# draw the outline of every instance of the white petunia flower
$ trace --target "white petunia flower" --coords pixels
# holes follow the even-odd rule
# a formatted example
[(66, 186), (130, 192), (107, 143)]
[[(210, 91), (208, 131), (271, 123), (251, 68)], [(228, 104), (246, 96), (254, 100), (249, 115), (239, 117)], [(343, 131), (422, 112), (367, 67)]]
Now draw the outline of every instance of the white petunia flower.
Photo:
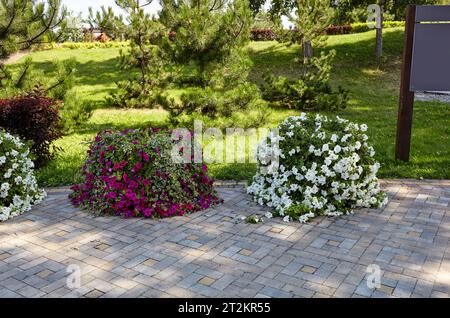
[[(367, 127), (357, 125), (341, 118), (331, 119), (321, 115), (315, 116), (309, 116), (304, 113), (296, 117), (290, 117), (283, 121), (279, 128), (292, 133), (285, 135), (293, 138), (285, 145), (280, 138), (279, 153), (290, 155), (285, 158), (281, 155), (279, 165), (273, 165), (271, 172), (258, 172), (247, 192), (254, 196), (254, 200), (260, 204), (273, 208), (285, 220), (292, 221), (285, 213), (291, 206), (301, 205), (311, 210), (299, 217), (299, 222), (306, 222), (317, 215), (336, 216), (351, 213), (353, 208), (360, 207), (378, 207), (386, 203), (386, 197), (382, 193), (376, 175), (380, 165), (373, 160), (374, 150), (367, 142), (364, 132)], [(268, 161), (265, 168), (271, 163), (270, 159), (274, 152), (273, 148), (266, 144), (262, 144), (262, 153), (267, 153)], [(333, 122), (332, 125), (323, 125), (324, 122)], [(327, 127), (337, 127), (334, 132)], [(294, 140), (302, 141), (296, 145)]]
[(336, 145), (334, 149), (334, 152), (337, 154), (339, 154), (342, 150), (341, 146), (337, 145)]

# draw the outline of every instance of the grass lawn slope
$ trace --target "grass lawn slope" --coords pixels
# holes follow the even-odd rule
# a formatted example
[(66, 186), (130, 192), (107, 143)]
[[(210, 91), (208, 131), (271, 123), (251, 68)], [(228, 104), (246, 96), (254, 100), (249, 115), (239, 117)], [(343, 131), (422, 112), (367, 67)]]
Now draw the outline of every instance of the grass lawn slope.
[[(337, 53), (332, 77), (334, 85), (339, 85), (350, 90), (350, 106), (337, 114), (355, 122), (368, 124), (370, 140), (374, 145), (377, 152), (377, 159), (383, 164), (379, 175), (383, 178), (443, 178), (450, 179), (450, 105), (437, 102), (415, 102), (411, 160), (408, 164), (394, 161), (394, 151), (397, 115), (403, 33), (401, 29), (394, 29), (385, 30), (384, 39), (385, 55), (383, 65), (379, 68), (373, 57), (375, 32), (334, 36), (329, 37), (324, 50), (335, 49)], [(86, 144), (99, 130), (115, 128), (119, 129), (166, 125), (166, 113), (161, 110), (125, 110), (103, 108), (95, 110), (91, 119), (79, 127), (71, 134), (55, 143), (64, 149), (49, 166), (38, 171), (38, 177), (41, 185), (50, 186), (72, 184), (79, 181), (81, 168), (85, 159)], [(35, 52), (31, 56), (36, 67), (46, 72), (51, 71), (49, 62), (75, 57), (78, 62), (75, 87), (81, 99), (100, 102), (115, 88), (115, 81), (123, 79), (127, 76), (117, 69), (119, 49), (58, 49), (50, 51)], [(254, 64), (251, 76), (252, 81), (261, 83), (261, 76), (265, 70), (270, 69), (280, 75), (295, 77), (298, 71), (294, 62), (299, 53), (298, 47), (281, 45), (275, 42), (252, 42), (249, 47)], [(248, 179), (254, 174), (255, 164), (222, 164), (211, 166), (211, 176), (221, 179)], [(275, 126), (287, 116), (297, 114), (294, 110), (273, 108), (268, 126)]]

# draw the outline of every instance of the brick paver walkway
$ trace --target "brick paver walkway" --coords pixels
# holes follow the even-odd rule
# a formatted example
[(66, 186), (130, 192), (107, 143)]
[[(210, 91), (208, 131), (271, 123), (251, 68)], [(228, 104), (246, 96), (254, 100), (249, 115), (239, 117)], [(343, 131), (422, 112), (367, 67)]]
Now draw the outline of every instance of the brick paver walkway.
[[(0, 225), (0, 297), (200, 297), (397, 297), (448, 297), (450, 293), (450, 181), (384, 181), (383, 186), (390, 194), (390, 204), (383, 210), (362, 210), (353, 215), (334, 219), (320, 218), (309, 224), (285, 223), (278, 219), (255, 225), (245, 224), (239, 216), (265, 212), (252, 203), (242, 187), (219, 188), (219, 192), (225, 200), (225, 205), (189, 216), (162, 220), (122, 219), (111, 217), (95, 218), (70, 206), (65, 188), (50, 191), (48, 199), (29, 213)], [(367, 267), (372, 264), (379, 265), (382, 274), (380, 289), (367, 288)], [(76, 264), (81, 270), (81, 287), (77, 289), (67, 288), (68, 266)]]

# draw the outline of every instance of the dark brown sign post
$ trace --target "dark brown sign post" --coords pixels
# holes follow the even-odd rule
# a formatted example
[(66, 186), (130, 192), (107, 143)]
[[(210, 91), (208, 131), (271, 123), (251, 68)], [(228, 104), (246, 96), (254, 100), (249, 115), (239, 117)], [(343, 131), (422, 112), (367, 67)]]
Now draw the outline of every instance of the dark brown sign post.
[(396, 144), (396, 160), (409, 161), (413, 114), (414, 96), (416, 91), (450, 91), (450, 6), (423, 6), (409, 5), (406, 10), (406, 21), (404, 43), (403, 63), (402, 70)]

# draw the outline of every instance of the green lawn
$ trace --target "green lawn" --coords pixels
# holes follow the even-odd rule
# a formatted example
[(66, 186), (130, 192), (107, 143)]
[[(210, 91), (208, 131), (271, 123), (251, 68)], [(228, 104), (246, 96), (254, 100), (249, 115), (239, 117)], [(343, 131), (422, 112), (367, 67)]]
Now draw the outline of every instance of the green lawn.
[[(325, 50), (334, 49), (338, 52), (332, 77), (334, 85), (340, 85), (350, 90), (350, 105), (346, 110), (340, 111), (337, 115), (359, 123), (367, 123), (369, 127), (369, 136), (377, 151), (377, 158), (382, 164), (380, 176), (384, 178), (450, 178), (450, 105), (437, 102), (419, 102), (415, 103), (411, 161), (407, 163), (394, 161), (394, 151), (402, 45), (403, 35), (401, 29), (390, 29), (385, 32), (385, 60), (380, 68), (373, 60), (374, 42), (374, 31), (358, 34), (334, 36), (328, 38)], [(107, 128), (128, 128), (152, 126), (165, 126), (166, 114), (160, 110), (122, 110), (102, 108), (97, 110), (89, 121), (79, 127), (71, 134), (55, 143), (64, 149), (49, 166), (38, 171), (38, 177), (41, 184), (48, 186), (70, 184), (80, 181), (80, 170), (85, 158), (86, 144), (99, 130)], [(76, 50), (62, 49), (32, 53), (32, 58), (37, 67), (46, 72), (51, 72), (50, 61), (75, 57), (78, 63), (76, 78), (76, 88), (80, 99), (101, 102), (115, 87), (115, 81), (124, 78), (128, 75), (117, 70), (119, 49), (106, 49)], [(294, 61), (298, 53), (298, 48), (294, 46), (287, 47), (275, 42), (255, 42), (250, 44), (251, 55), (254, 62), (254, 67), (250, 75), (253, 82), (261, 83), (261, 74), (268, 68), (281, 75), (295, 77), (298, 71)], [(210, 165), (211, 174), (218, 179), (248, 179), (254, 174), (255, 166), (251, 164)], [(274, 108), (268, 126), (275, 126), (285, 117), (296, 113), (297, 111)]]

